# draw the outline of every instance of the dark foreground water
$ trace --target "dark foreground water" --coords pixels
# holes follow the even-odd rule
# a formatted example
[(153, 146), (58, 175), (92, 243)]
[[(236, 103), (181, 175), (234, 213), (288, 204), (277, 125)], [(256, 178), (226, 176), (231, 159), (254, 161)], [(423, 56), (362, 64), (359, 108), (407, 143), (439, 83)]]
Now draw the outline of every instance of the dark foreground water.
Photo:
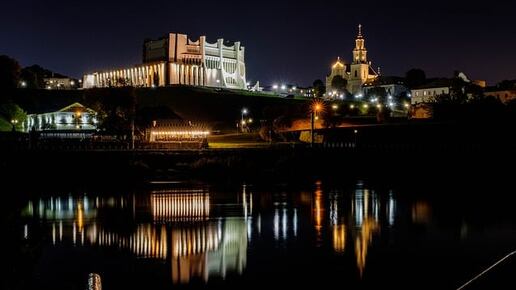
[[(397, 190), (385, 184), (371, 185), (357, 180), (343, 185), (327, 184), (316, 182), (302, 186), (291, 185), (218, 187), (206, 184), (178, 183), (156, 183), (143, 190), (119, 192), (101, 189), (84, 192), (30, 192), (15, 211), (11, 230), (6, 233), (16, 242), (7, 250), (11, 267), (2, 283), (9, 288), (24, 289), (84, 289), (88, 273), (100, 273), (104, 289), (247, 288), (299, 288), (307, 286), (323, 289), (455, 289), (506, 254), (516, 249), (516, 216), (509, 192), (501, 193), (494, 189), (439, 189), (426, 190), (420, 185)], [(516, 289), (516, 284), (510, 276), (516, 272), (515, 263), (510, 259), (492, 273), (465, 289)]]

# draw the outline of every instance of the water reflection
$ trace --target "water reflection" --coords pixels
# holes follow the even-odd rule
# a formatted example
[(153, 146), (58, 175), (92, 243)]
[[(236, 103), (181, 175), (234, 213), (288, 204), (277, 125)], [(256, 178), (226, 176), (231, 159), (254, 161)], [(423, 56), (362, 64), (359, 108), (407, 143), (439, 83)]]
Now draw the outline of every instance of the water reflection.
[[(316, 182), (313, 191), (291, 192), (253, 192), (252, 187), (244, 185), (238, 191), (231, 193), (215, 193), (207, 187), (190, 186), (151, 190), (147, 192), (108, 196), (101, 194), (59, 195), (30, 200), (22, 213), (27, 222), (21, 230), (25, 239), (42, 239), (42, 237), (32, 237), (31, 230), (37, 228), (40, 233), (50, 236), (53, 247), (76, 247), (113, 249), (121, 253), (127, 253), (141, 261), (157, 261), (170, 267), (169, 277), (173, 284), (187, 284), (195, 280), (207, 283), (213, 278), (225, 279), (230, 274), (241, 275), (245, 273), (249, 251), (274, 252), (278, 245), (286, 249), (295, 244), (308, 243), (313, 247), (327, 249), (340, 258), (353, 255), (358, 277), (362, 277), (366, 267), (370, 250), (383, 227), (387, 229), (395, 227), (398, 217), (398, 205), (393, 192), (379, 194), (360, 183), (350, 192), (343, 190), (326, 190), (321, 182)], [(413, 222), (428, 221), (429, 205), (416, 203), (412, 209)], [(267, 246), (270, 241), (275, 247)]]
[[(116, 197), (97, 196), (93, 198), (85, 194), (78, 196), (42, 198), (36, 201), (29, 201), (22, 213), (23, 217), (32, 219), (33, 223), (27, 223), (23, 230), (24, 237), (29, 240), (31, 227), (38, 227), (41, 222), (46, 222), (49, 228), (53, 246), (71, 244), (77, 247), (95, 247), (114, 248), (120, 251), (128, 251), (138, 258), (164, 260), (170, 263), (172, 270), (171, 276), (174, 283), (187, 283), (193, 278), (200, 278), (207, 282), (210, 277), (225, 277), (228, 272), (242, 273), (246, 266), (248, 234), (252, 234), (247, 215), (252, 213), (252, 195), (242, 194), (243, 202), (237, 201), (226, 204), (212, 205), (209, 192), (205, 189), (173, 189), (167, 190), (152, 191), (147, 195), (124, 195)], [(132, 232), (123, 231), (124, 226), (111, 224), (111, 217), (125, 216)], [(222, 216), (211, 215), (211, 209), (216, 209)], [(235, 216), (229, 219), (228, 215)]]
[[(351, 243), (351, 250), (353, 250), (356, 258), (356, 266), (361, 277), (366, 266), (368, 250), (372, 243), (375, 236), (380, 234), (381, 223), (380, 219), (382, 210), (384, 207), (385, 217), (390, 227), (394, 225), (396, 215), (395, 202), (392, 191), (385, 205), (381, 201), (380, 196), (373, 191), (363, 187), (362, 183), (358, 183), (351, 197), (340, 191), (329, 192), (329, 206), (330, 210), (329, 215), (332, 237), (332, 245), (335, 252), (341, 254), (345, 253), (348, 248), (346, 243)], [(322, 198), (316, 193), (315, 211), (318, 212), (317, 208), (318, 204), (317, 200)], [(319, 236), (319, 230), (316, 226), (316, 231)]]

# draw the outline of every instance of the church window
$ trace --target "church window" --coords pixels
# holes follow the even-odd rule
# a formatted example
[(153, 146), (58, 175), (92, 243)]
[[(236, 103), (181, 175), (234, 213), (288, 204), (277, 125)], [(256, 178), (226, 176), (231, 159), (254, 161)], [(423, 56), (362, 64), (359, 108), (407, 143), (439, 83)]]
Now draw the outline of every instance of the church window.
[(358, 72), (355, 70), (354, 74), (356, 78), (358, 76)]

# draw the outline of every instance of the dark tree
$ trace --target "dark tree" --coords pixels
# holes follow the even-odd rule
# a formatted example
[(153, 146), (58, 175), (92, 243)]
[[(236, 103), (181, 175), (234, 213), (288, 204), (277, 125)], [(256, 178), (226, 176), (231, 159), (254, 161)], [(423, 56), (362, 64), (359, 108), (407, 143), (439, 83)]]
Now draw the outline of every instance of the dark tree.
[(515, 89), (516, 87), (516, 80), (504, 80), (497, 84), (497, 88), (504, 90)]
[(405, 80), (405, 84), (409, 87), (408, 88), (412, 89), (419, 86), (424, 84), (426, 80), (426, 75), (424, 71), (420, 69), (415, 68), (406, 72)]
[(19, 64), (16, 60), (9, 57), (5, 55), (0, 55), (0, 89), (12, 89), (17, 87), (19, 82), (20, 72), (21, 68)]
[[(10, 124), (12, 131), (19, 130), (22, 128), (22, 123), (27, 119), (27, 114), (17, 105), (11, 102), (0, 104), (0, 119), (2, 120), (0, 123), (5, 124)], [(5, 130), (5, 128), (1, 128), (0, 130)]]
[(22, 69), (21, 72), (20, 80), (25, 81), (27, 88), (40, 89), (45, 88), (44, 79), (45, 78), (55, 77), (60, 78), (66, 78), (67, 76), (60, 74), (44, 68), (39, 65), (35, 64)]
[(367, 92), (367, 97), (374, 97), (378, 98), (378, 101), (383, 103), (384, 102), (385, 102), (387, 96), (387, 92), (385, 88), (383, 87), (371, 87)]
[(326, 93), (326, 89), (325, 85), (322, 80), (318, 79), (319, 80), (315, 80), (313, 84), (314, 92), (315, 97), (320, 98)]
[(344, 93), (346, 90), (347, 84), (347, 80), (346, 80), (339, 75), (337, 75), (332, 79), (331, 86), (334, 90), (336, 90), (341, 93)]
[(26, 84), (26, 88), (36, 89), (40, 89), (43, 88), (44, 84), (43, 83), (43, 79), (38, 78), (38, 75), (33, 71), (27, 68), (25, 68), (21, 70), (20, 79), (20, 81), (24, 81)]

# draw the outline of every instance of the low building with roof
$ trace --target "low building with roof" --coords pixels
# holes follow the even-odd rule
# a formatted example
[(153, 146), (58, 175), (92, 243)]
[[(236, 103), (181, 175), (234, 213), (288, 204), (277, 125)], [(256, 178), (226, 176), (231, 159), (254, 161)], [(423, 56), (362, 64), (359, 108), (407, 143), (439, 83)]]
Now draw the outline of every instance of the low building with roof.
[(392, 76), (379, 76), (379, 77), (369, 82), (363, 84), (363, 91), (364, 95), (368, 95), (368, 93), (371, 89), (380, 87), (385, 89), (385, 91), (388, 96), (397, 97), (403, 94), (410, 94), (409, 89), (405, 85), (404, 78), (400, 77)]
[(453, 79), (437, 79), (421, 86), (415, 88), (411, 90), (411, 96), (412, 94), (411, 102), (413, 105), (421, 103), (430, 103), (435, 101), (439, 96), (444, 95), (449, 95), (452, 90)]
[(23, 129), (25, 132), (34, 131), (52, 131), (57, 133), (65, 131), (95, 131), (97, 128), (97, 113), (93, 110), (77, 102), (65, 107), (51, 109), (51, 106), (44, 109), (33, 109), (33, 111), (29, 111), (26, 119), (23, 125)]
[(210, 133), (210, 130), (208, 126), (202, 123), (197, 123), (176, 119), (165, 119), (163, 120), (158, 120), (152, 121), (152, 124), (147, 129), (145, 135), (146, 136), (145, 140), (148, 145), (153, 148), (157, 147), (181, 149), (198, 149), (208, 147), (207, 138)]

